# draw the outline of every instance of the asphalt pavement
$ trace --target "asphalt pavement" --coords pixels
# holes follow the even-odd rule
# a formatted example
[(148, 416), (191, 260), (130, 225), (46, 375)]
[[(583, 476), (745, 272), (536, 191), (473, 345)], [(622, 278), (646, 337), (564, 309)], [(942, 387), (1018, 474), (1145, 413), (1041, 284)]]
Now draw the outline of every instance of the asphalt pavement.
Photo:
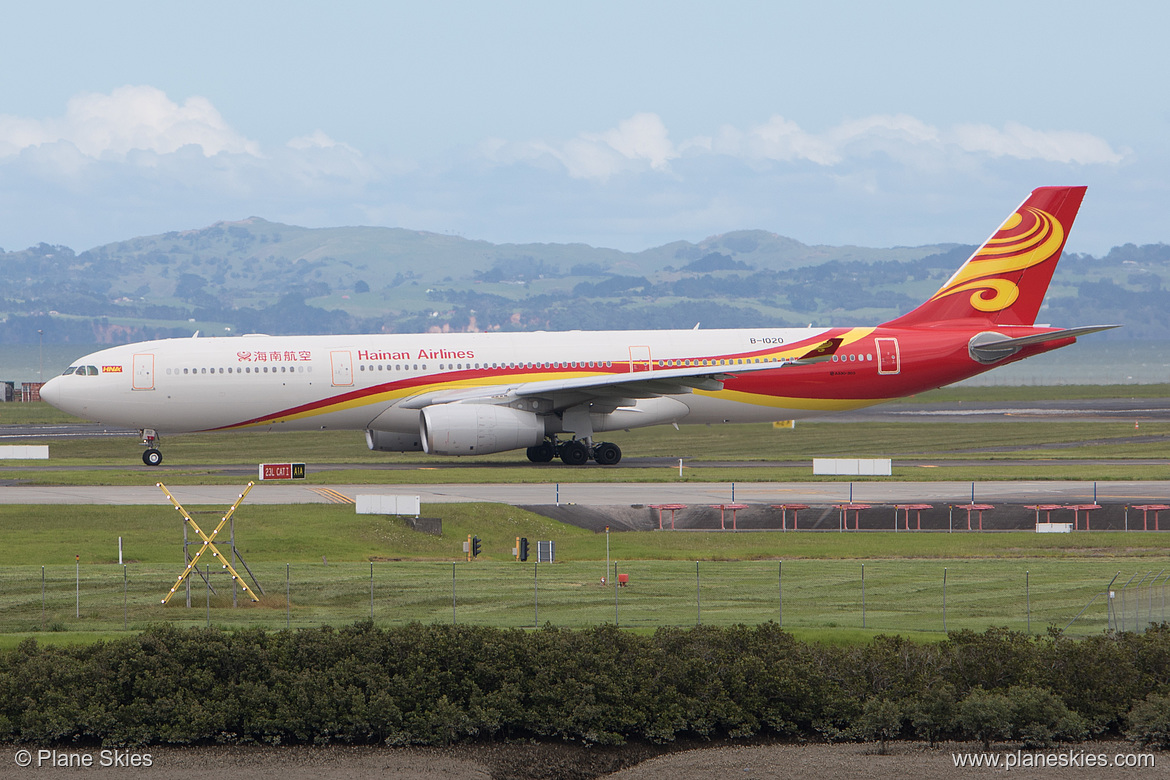
[[(654, 504), (835, 504), (853, 502), (877, 504), (938, 503), (971, 503), (973, 490), (976, 502), (1030, 504), (1111, 503), (1161, 503), (1170, 500), (1170, 481), (1084, 482), (1048, 481), (952, 482), (883, 482), (859, 480), (855, 482), (813, 483), (592, 483), (369, 485), (314, 486), (297, 483), (258, 483), (246, 500), (252, 504), (346, 503), (360, 495), (417, 495), (424, 504), (484, 502), (518, 505), (648, 506)], [(154, 485), (134, 486), (8, 486), (0, 488), (0, 504), (63, 504), (144, 505), (170, 504), (165, 495)], [(170, 490), (183, 505), (230, 506), (244, 488), (236, 485), (173, 486)]]

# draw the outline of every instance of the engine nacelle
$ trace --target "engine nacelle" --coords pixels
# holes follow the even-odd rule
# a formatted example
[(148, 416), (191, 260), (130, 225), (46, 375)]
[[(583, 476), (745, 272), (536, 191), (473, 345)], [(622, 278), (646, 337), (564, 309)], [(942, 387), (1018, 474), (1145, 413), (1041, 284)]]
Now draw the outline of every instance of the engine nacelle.
[(531, 447), (541, 443), (545, 437), (545, 425), (543, 419), (533, 413), (508, 407), (483, 404), (444, 404), (425, 407), (420, 414), (420, 432), (424, 451), (431, 454), (446, 455), (470, 455), (487, 454)]
[(368, 448), (373, 451), (398, 452), (411, 452), (423, 450), (422, 437), (418, 434), (408, 434), (379, 431), (367, 429), (365, 433)]

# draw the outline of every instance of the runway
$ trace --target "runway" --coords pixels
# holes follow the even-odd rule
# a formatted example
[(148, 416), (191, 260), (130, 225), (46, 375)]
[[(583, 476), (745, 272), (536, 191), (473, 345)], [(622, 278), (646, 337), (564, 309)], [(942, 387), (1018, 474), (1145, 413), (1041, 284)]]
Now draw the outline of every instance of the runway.
[[(645, 506), (663, 504), (713, 505), (739, 503), (752, 505), (797, 504), (828, 505), (850, 502), (876, 504), (938, 503), (964, 504), (972, 501), (972, 482), (859, 482), (783, 483), (597, 483), (362, 485), (257, 484), (246, 500), (252, 504), (317, 504), (353, 500), (358, 495), (417, 495), (424, 504), (484, 502), (516, 505)], [(1059, 481), (1000, 481), (974, 483), (974, 500), (981, 503), (1042, 504), (1105, 503), (1124, 504), (1162, 503), (1170, 501), (1170, 481), (1083, 482)], [(0, 488), (0, 505), (30, 504), (165, 505), (170, 503), (154, 484), (141, 486), (11, 486)], [(176, 486), (169, 489), (183, 505), (227, 506), (236, 500), (244, 486)]]
[[(755, 505), (792, 504), (830, 505), (851, 501), (877, 504), (936, 503), (959, 504), (972, 502), (971, 482), (925, 482), (859, 481), (849, 483), (668, 483), (556, 483), (555, 468), (540, 473), (543, 482), (523, 484), (315, 485), (300, 483), (260, 483), (250, 492), (249, 504), (299, 504), (348, 502), (363, 494), (418, 495), (424, 504), (488, 502), (517, 505), (642, 506), (673, 503), (704, 505), (742, 503)], [(816, 419), (820, 422), (848, 423), (882, 421), (930, 423), (952, 422), (1107, 419), (1170, 420), (1170, 400), (1156, 397), (1015, 403), (893, 403)], [(1028, 504), (1115, 503), (1133, 504), (1170, 502), (1170, 482), (1092, 482), (1007, 481), (976, 483), (975, 502)], [(0, 487), (0, 505), (29, 504), (167, 505), (168, 501), (152, 481), (140, 486), (31, 486), (12, 484)], [(135, 432), (95, 424), (0, 426), (0, 441), (45, 440), (78, 437), (135, 437)], [(227, 475), (239, 474), (240, 486), (176, 486), (172, 491), (183, 504), (226, 506), (235, 500), (247, 480), (255, 478), (255, 467), (229, 464), (209, 467)], [(418, 468), (417, 464), (336, 464), (318, 467), (321, 472), (337, 469), (403, 470)], [(622, 468), (653, 469), (672, 467), (676, 458), (628, 458)], [(730, 478), (745, 463), (689, 460), (687, 465), (725, 468)], [(447, 467), (457, 479), (459, 468), (482, 466), (472, 461)], [(1163, 465), (1165, 460), (1125, 460), (1127, 464)], [(937, 465), (941, 462), (914, 459), (898, 465)], [(1036, 465), (1036, 460), (1020, 460), (1020, 468)], [(774, 462), (752, 466), (808, 465)], [(47, 465), (27, 468), (38, 471), (56, 468)], [(108, 469), (123, 470), (124, 464), (110, 464)], [(946, 461), (946, 465), (965, 465), (967, 461)], [(1051, 445), (1055, 449), (1078, 445)], [(977, 456), (969, 464), (983, 463)]]

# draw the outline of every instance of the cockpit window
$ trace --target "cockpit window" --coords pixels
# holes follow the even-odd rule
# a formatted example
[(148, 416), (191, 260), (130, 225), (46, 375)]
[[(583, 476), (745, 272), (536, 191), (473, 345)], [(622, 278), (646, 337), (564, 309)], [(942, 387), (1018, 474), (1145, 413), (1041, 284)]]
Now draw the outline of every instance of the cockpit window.
[(69, 375), (74, 373), (77, 369), (78, 368), (74, 366), (70, 366), (64, 371), (62, 375)]
[(87, 366), (85, 367), (87, 375), (92, 376), (96, 376), (100, 373), (96, 366)]

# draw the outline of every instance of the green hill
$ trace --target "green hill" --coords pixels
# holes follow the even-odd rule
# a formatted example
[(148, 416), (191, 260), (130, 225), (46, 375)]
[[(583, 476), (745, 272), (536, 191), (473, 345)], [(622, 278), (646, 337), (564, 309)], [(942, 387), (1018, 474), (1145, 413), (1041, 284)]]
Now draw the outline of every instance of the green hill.
[[(130, 239), (81, 252), (48, 244), (0, 254), (0, 343), (36, 343), (41, 330), (47, 343), (116, 343), (152, 337), (237, 333), (417, 332), (435, 330), (593, 329), (781, 325), (874, 323), (901, 314), (934, 291), (973, 250), (969, 246), (945, 245), (887, 248), (813, 246), (760, 230), (736, 231), (693, 243), (680, 241), (634, 253), (577, 244), (499, 244), (400, 228), (350, 227), (310, 229), (253, 218), (198, 229)], [(1073, 255), (1061, 265), (1045, 316), (1062, 323), (1122, 322), (1128, 338), (1168, 338), (1161, 288), (1170, 281), (1170, 246), (1117, 247), (1104, 258)]]

